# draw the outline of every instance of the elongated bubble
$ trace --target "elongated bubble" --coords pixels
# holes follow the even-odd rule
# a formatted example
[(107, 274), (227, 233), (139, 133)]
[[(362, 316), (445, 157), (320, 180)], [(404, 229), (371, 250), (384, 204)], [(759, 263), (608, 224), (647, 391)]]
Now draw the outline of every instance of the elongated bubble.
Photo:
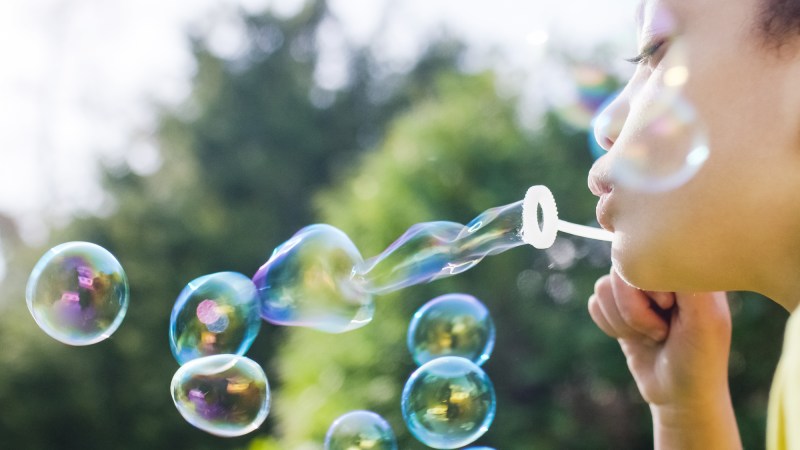
[(121, 265), (111, 253), (98, 245), (86, 242), (68, 242), (50, 249), (36, 264), (29, 278), (26, 291), (27, 306), (40, 328), (53, 338), (70, 345), (87, 345), (96, 343), (109, 337), (120, 325), (127, 311), (129, 299), (129, 290), (127, 277)]
[(385, 294), (408, 286), (427, 282), (461, 273), (473, 267), (487, 256), (494, 255), (523, 244), (521, 233), (522, 227), (522, 201), (488, 210), (466, 225), (453, 222), (428, 222), (415, 225), (379, 255), (355, 266), (353, 276), (367, 291), (377, 294)]
[(258, 364), (244, 356), (223, 354), (203, 357), (192, 360), (180, 367), (173, 377), (170, 388), (173, 400), (178, 410), (187, 422), (196, 427), (211, 434), (223, 437), (241, 436), (258, 428), (267, 417), (270, 406), (270, 392), (267, 378), (264, 372)]
[(239, 273), (231, 272), (221, 272), (200, 277), (188, 283), (176, 300), (171, 314), (169, 335), (172, 353), (180, 365), (194, 358), (216, 354), (245, 354), (258, 334), (261, 324), (258, 295), (251, 279)]
[(334, 333), (345, 332), (365, 325), (371, 321), (374, 310), (373, 297), (351, 278), (353, 267), (363, 263), (361, 255), (345, 233), (329, 225), (318, 224), (303, 228), (289, 240), (276, 248), (268, 261), (258, 270), (253, 279), (259, 294), (261, 305), (261, 317), (274, 324), (304, 326)]
[(395, 435), (390, 425), (378, 414), (368, 411), (352, 411), (336, 419), (327, 432), (325, 443), (325, 450), (397, 450), (397, 444)]
[(483, 370), (471, 361), (460, 357), (449, 356), (435, 359), (423, 365), (412, 374), (404, 387), (401, 404), (403, 416), (409, 430), (419, 441), (428, 446), (439, 449), (449, 449), (460, 448), (473, 442), (485, 433), (493, 421), (496, 409), (496, 401), (493, 385)]

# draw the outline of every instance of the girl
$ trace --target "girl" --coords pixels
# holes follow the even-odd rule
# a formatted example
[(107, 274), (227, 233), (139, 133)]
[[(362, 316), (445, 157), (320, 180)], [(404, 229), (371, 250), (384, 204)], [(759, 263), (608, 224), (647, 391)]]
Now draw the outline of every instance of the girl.
[[(598, 280), (588, 305), (592, 319), (605, 333), (619, 341), (640, 392), (652, 410), (655, 448), (710, 449), (741, 447), (727, 383), (731, 322), (724, 290), (749, 290), (764, 294), (793, 312), (800, 299), (800, 0), (643, 0), (637, 13), (640, 55), (633, 59), (639, 65), (623, 92), (602, 114), (608, 117), (599, 123), (624, 123), (619, 129), (596, 129), (597, 141), (608, 151), (590, 171), (589, 188), (600, 197), (597, 212), (600, 224), (614, 233), (611, 274)], [(664, 89), (663, 64), (678, 36), (685, 50), (689, 77), (683, 92), (707, 127), (711, 157), (693, 179), (677, 189), (659, 193), (642, 193), (614, 183), (609, 174), (615, 157), (638, 138), (647, 110)], [(768, 449), (800, 448), (800, 312), (789, 319), (782, 357), (773, 383), (768, 414)]]

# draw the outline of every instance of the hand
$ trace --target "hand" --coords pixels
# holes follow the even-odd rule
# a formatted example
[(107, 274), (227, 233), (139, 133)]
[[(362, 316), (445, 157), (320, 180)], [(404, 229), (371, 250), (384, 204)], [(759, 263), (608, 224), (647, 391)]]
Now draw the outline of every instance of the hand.
[(599, 279), (595, 286), (595, 293), (589, 298), (589, 311), (596, 324), (608, 335), (618, 340), (627, 359), (628, 366), (643, 397), (652, 407), (701, 414), (711, 406), (729, 402), (727, 372), (731, 333), (731, 319), (725, 293), (668, 293), (645, 292), (630, 286), (612, 269), (610, 274)]

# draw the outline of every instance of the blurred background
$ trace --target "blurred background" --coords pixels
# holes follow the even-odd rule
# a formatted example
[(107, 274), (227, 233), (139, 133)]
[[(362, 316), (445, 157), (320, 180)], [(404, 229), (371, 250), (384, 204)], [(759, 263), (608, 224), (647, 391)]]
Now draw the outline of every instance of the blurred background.
[[(376, 255), (414, 223), (435, 220), (466, 222), (488, 208), (518, 201), (529, 185), (544, 184), (553, 190), (563, 219), (592, 225), (595, 201), (584, 182), (593, 159), (588, 130), (593, 113), (633, 70), (623, 59), (636, 53), (632, 0), (563, 0), (558, 2), (369, 0), (140, 0), (6, 0), (0, 4), (0, 199), (0, 444), (3, 448), (58, 449), (320, 449), (330, 422), (354, 408), (380, 412), (393, 426), (402, 449), (426, 448), (410, 436), (400, 415), (399, 392), (415, 365), (404, 344), (412, 313), (429, 299), (448, 292), (465, 292), (480, 298), (492, 313), (498, 332), (494, 355), (484, 366), (498, 393), (498, 412), (492, 428), (476, 443), (501, 449), (562, 448), (651, 448), (649, 412), (636, 390), (617, 344), (594, 327), (584, 307), (595, 280), (609, 269), (607, 244), (561, 236), (547, 252), (522, 247), (488, 259), (466, 274), (378, 298), (374, 323), (341, 336), (265, 325), (248, 355), (264, 367), (273, 389), (273, 408), (262, 428), (244, 437), (222, 440), (187, 425), (171, 402), (168, 384), (178, 366), (170, 353), (167, 332), (172, 303), (188, 280), (225, 269), (252, 275), (276, 247), (304, 225), (325, 221), (347, 232), (365, 257)], [(131, 306), (121, 327), (110, 339), (89, 347), (68, 347), (40, 331), (25, 307), (25, 283), (35, 262), (49, 247), (70, 240), (92, 241), (112, 251), (126, 268), (131, 284)], [(767, 300), (748, 293), (731, 294), (735, 330), (730, 372), (735, 405), (746, 448), (763, 446), (766, 401), (783, 331), (772, 325), (787, 315)]]

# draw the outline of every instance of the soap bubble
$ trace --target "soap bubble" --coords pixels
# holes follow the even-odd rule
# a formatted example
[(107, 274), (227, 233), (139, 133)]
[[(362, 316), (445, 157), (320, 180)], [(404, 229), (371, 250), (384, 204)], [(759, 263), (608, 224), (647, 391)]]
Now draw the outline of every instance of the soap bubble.
[(257, 363), (245, 357), (237, 355), (222, 354), (203, 357), (191, 360), (179, 368), (173, 377), (170, 388), (173, 400), (178, 410), (187, 422), (208, 433), (223, 437), (241, 436), (258, 428), (268, 415), (270, 404), (270, 391), (265, 373)]
[(681, 96), (676, 96), (667, 103), (659, 99), (650, 107), (644, 120), (646, 125), (638, 135), (624, 146), (612, 163), (611, 176), (615, 182), (630, 188), (650, 192), (659, 192), (674, 189), (686, 183), (698, 172), (710, 155), (705, 133), (691, 104)]
[(188, 283), (176, 300), (171, 314), (169, 335), (172, 352), (179, 364), (183, 364), (192, 359), (215, 354), (245, 354), (258, 334), (261, 324), (257, 291), (253, 283), (247, 276), (233, 272), (221, 272), (200, 277)]
[(458, 356), (466, 358), (479, 365), (488, 360), (494, 347), (495, 335), (494, 323), (486, 307), (474, 297), (466, 294), (446, 294), (429, 301), (415, 313), (409, 327), (407, 342), (410, 351), (417, 364), (421, 365), (435, 358), (443, 356)]
[(87, 345), (96, 343), (109, 337), (120, 325), (126, 313), (129, 301), (129, 290), (127, 277), (121, 265), (111, 253), (98, 245), (86, 242), (68, 242), (50, 249), (35, 265), (28, 280), (26, 292), (27, 305), (37, 324), (50, 336), (68, 345)]
[(460, 357), (448, 356), (435, 359), (418, 368), (411, 376), (404, 387), (401, 401), (403, 416), (409, 430), (417, 439), (427, 446), (440, 449), (454, 449), (472, 443), (487, 431), (493, 420), (496, 408), (495, 392), (491, 381), (482, 369), (471, 361)]
[(601, 136), (619, 136), (614, 145), (615, 155), (611, 165), (611, 177), (616, 184), (640, 191), (661, 192), (677, 188), (690, 180), (700, 169), (708, 158), (709, 152), (706, 131), (693, 106), (683, 95), (683, 89), (690, 76), (688, 69), (686, 43), (678, 36), (668, 38), (666, 53), (649, 76), (648, 83), (656, 91), (651, 96), (646, 95), (628, 104), (614, 104), (602, 112), (594, 121), (596, 133)]
[(363, 261), (360, 253), (345, 233), (329, 225), (319, 224), (305, 227), (296, 233), (292, 238), (275, 249), (269, 260), (258, 270), (253, 279), (259, 293), (261, 305), (261, 317), (274, 324), (305, 326), (333, 333), (345, 332), (365, 325), (371, 321), (374, 311), (373, 297), (351, 278), (353, 267)]
[(328, 430), (325, 441), (325, 450), (397, 450), (397, 442), (391, 426), (378, 414), (368, 411), (352, 411), (336, 419)]
[(475, 266), (485, 257), (497, 254), (522, 244), (521, 235), (521, 212), (522, 202), (515, 203), (486, 210), (466, 225), (445, 221), (430, 222), (415, 224), (379, 255), (357, 265), (354, 269), (353, 278), (369, 292), (377, 294), (385, 294), (409, 286), (459, 274)]

